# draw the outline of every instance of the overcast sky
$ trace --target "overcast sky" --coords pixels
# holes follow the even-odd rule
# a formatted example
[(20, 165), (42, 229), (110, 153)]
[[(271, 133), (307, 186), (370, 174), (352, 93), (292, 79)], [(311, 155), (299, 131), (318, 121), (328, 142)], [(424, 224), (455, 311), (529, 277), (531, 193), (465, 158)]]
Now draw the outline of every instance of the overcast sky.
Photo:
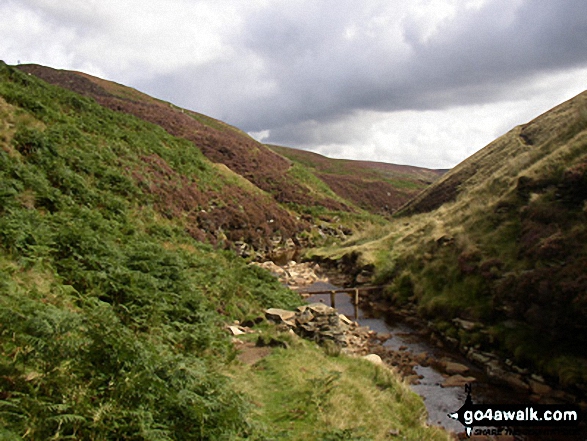
[(143, 92), (231, 123), (265, 142), (307, 149), (332, 157), (371, 160), (436, 168), (451, 168), (501, 134), (587, 89), (587, 2), (583, 0), (171, 0), (0, 0), (0, 58), (9, 64), (37, 63), (57, 68), (79, 70), (137, 88)]

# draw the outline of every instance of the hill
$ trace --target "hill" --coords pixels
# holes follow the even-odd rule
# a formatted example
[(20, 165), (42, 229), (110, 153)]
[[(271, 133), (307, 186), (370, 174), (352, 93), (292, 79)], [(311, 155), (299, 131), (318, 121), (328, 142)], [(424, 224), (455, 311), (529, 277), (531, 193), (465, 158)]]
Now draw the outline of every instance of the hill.
[[(294, 219), (303, 213), (313, 215), (330, 214), (326, 219), (337, 213), (346, 218), (345, 213), (361, 214), (365, 211), (377, 214), (388, 214), (440, 175), (436, 171), (413, 167), (347, 161), (339, 162), (322, 157), (321, 161), (315, 164), (305, 160), (311, 153), (262, 145), (240, 130), (225, 123), (195, 112), (179, 108), (169, 103), (161, 101), (130, 88), (82, 73), (55, 69), (37, 65), (19, 65), (19, 69), (51, 83), (94, 99), (103, 106), (115, 111), (127, 113), (160, 126), (170, 134), (190, 141), (199, 148), (204, 155), (214, 163), (221, 164), (271, 197), (277, 204), (255, 198), (248, 205), (246, 201), (238, 200), (245, 213), (262, 211), (254, 208), (269, 206), (263, 209), (274, 221), (270, 233), (280, 232), (282, 239), (296, 238), (300, 231), (310, 228), (307, 220), (319, 223), (318, 219), (305, 217), (302, 221)], [(262, 235), (256, 233), (257, 226), (263, 223), (263, 219), (255, 218), (247, 222), (248, 235), (255, 240), (252, 245), (258, 250), (262, 237), (270, 237), (264, 225)], [(215, 215), (204, 222), (227, 229)], [(323, 167), (326, 160), (340, 165)], [(283, 210), (296, 212), (294, 216), (288, 216)], [(226, 213), (224, 219), (232, 217), (236, 213)]]
[[(540, 372), (549, 380), (584, 396), (587, 389), (587, 360), (584, 349), (587, 343), (587, 272), (587, 91), (529, 122), (513, 129), (464, 161), (403, 206), (390, 226), (373, 230), (350, 240), (342, 247), (323, 250), (315, 254), (323, 257), (355, 259), (358, 266), (375, 265), (377, 282), (389, 284), (386, 297), (400, 307), (412, 307), (418, 315), (434, 322), (437, 329), (449, 338), (457, 339), (464, 353), (472, 349), (495, 352), (534, 372)], [(473, 331), (462, 330), (455, 318), (475, 323)]]
[[(303, 225), (294, 213), (278, 203), (273, 196), (226, 167), (210, 161), (193, 142), (128, 113), (110, 110), (93, 99), (50, 84), (0, 61), (0, 439), (77, 440), (120, 439), (146, 440), (291, 439), (385, 438), (391, 421), (406, 439), (447, 439), (446, 433), (424, 426), (424, 404), (392, 374), (362, 360), (335, 356), (312, 343), (301, 340), (264, 322), (260, 315), (266, 307), (294, 308), (302, 302), (298, 295), (280, 285), (269, 273), (249, 264), (221, 245), (245, 239), (260, 247), (299, 231)], [(259, 365), (246, 366), (236, 360), (236, 348), (226, 326), (236, 322), (256, 325), (247, 344), (278, 342), (279, 348), (265, 347), (267, 358)], [(377, 403), (377, 411), (362, 419), (364, 402)], [(344, 406), (345, 420), (328, 418)], [(236, 133), (235, 129), (205, 118), (206, 122)], [(137, 93), (108, 83), (118, 93)], [(315, 367), (310, 377), (301, 374), (309, 364)], [(348, 397), (349, 384), (358, 392)], [(295, 363), (297, 376), (287, 369)]]
[(418, 167), (366, 161), (355, 161), (340, 159), (333, 159), (311, 152), (279, 146), (269, 145), (271, 149), (309, 170), (319, 179), (326, 183), (338, 196), (349, 200), (362, 209), (384, 215), (389, 215), (441, 176), (445, 172)]

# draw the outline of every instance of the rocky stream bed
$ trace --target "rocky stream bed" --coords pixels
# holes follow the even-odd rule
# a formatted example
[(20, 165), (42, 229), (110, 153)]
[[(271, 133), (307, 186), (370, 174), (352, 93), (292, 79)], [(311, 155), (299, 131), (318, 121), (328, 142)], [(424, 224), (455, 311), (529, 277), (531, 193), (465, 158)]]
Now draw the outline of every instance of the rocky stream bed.
[[(322, 344), (332, 344), (338, 346), (342, 352), (354, 356), (361, 356), (375, 363), (385, 365), (399, 373), (425, 401), (429, 414), (429, 423), (439, 425), (455, 433), (455, 437), (462, 437), (462, 425), (448, 418), (447, 413), (457, 410), (465, 400), (464, 384), (472, 384), (474, 400), (479, 403), (579, 403), (584, 411), (587, 406), (568, 393), (554, 388), (547, 384), (543, 378), (499, 359), (495, 355), (470, 348), (463, 354), (455, 343), (432, 329), (408, 310), (391, 310), (368, 298), (361, 306), (359, 318), (353, 316), (354, 307), (349, 296), (339, 295), (337, 299), (337, 310), (323, 303), (329, 301), (328, 297), (309, 296), (309, 304), (299, 307), (297, 311), (289, 311), (271, 308), (265, 312), (266, 318), (289, 331)], [(289, 262), (281, 267), (270, 261), (256, 264), (270, 271), (285, 285), (298, 290), (316, 290), (335, 289), (328, 277), (318, 264), (309, 262), (303, 263)], [(473, 439), (512, 440), (576, 439), (566, 433), (562, 438), (527, 435), (515, 437), (507, 436), (473, 437)], [(455, 323), (465, 329), (476, 324), (461, 320)], [(586, 439), (581, 432), (577, 439)], [(388, 321), (392, 316), (394, 323)]]

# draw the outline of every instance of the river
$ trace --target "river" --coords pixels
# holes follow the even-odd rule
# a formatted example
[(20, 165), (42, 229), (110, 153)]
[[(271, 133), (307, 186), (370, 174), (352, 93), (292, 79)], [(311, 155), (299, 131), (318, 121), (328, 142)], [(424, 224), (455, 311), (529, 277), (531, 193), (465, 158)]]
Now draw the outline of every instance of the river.
[[(399, 317), (393, 320), (377, 317), (362, 308), (358, 308), (358, 317), (355, 317), (355, 308), (350, 295), (336, 294), (336, 307), (339, 312), (356, 321), (362, 326), (367, 326), (378, 333), (389, 333), (393, 336), (383, 344), (387, 347), (396, 350), (411, 351), (414, 355), (425, 352), (437, 360), (446, 359), (468, 366), (470, 370), (467, 374), (475, 377), (477, 381), (473, 382), (471, 396), (474, 403), (483, 404), (531, 404), (529, 394), (513, 390), (509, 387), (493, 383), (480, 368), (474, 365), (458, 351), (440, 347), (429, 340)], [(418, 365), (414, 369), (421, 378), (419, 383), (411, 386), (414, 391), (423, 398), (428, 412), (429, 424), (440, 426), (456, 434), (465, 432), (461, 423), (448, 417), (448, 414), (456, 411), (464, 404), (466, 397), (465, 387), (440, 387), (446, 377), (434, 368)], [(564, 440), (586, 441), (587, 437), (584, 430), (567, 432), (553, 433), (546, 436), (536, 432), (508, 438), (527, 441)], [(304, 287), (304, 291), (317, 291), (338, 289), (338, 287), (327, 282), (317, 282), (309, 286)], [(307, 298), (307, 302), (322, 302), (329, 304), (330, 300), (328, 295), (314, 295)]]

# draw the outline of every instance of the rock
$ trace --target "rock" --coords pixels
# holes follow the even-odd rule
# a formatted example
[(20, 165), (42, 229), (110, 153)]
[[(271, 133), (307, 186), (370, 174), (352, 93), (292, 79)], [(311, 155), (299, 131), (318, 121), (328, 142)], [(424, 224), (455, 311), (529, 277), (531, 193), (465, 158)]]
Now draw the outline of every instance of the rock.
[(343, 314), (339, 314), (339, 318), (342, 323), (349, 326), (353, 324), (353, 321), (346, 317), (347, 316)]
[(274, 322), (278, 324), (283, 323), (292, 326), (296, 326), (293, 320), (297, 314), (295, 312), (287, 310), (276, 308), (270, 308), (265, 311), (265, 315), (267, 319)]
[(529, 386), (532, 392), (535, 394), (542, 396), (548, 395), (552, 392), (552, 388), (549, 386), (541, 382), (536, 381), (531, 379), (530, 381), (529, 379)]
[(417, 363), (425, 367), (428, 365), (428, 360), (429, 356), (428, 353), (424, 352), (420, 352), (422, 353), (416, 354), (414, 358)]
[(230, 333), (234, 336), (245, 334), (246, 333), (237, 326), (228, 326), (228, 329)]
[(407, 375), (404, 379), (406, 382), (412, 385), (416, 385), (420, 384), (420, 379), (418, 375), (414, 374), (410, 375)]
[(462, 387), (469, 383), (475, 382), (477, 378), (471, 376), (465, 377), (461, 375), (455, 375), (448, 377), (441, 385), (441, 387), (445, 388), (450, 387)]
[(369, 283), (371, 282), (372, 274), (371, 272), (364, 270), (359, 274), (357, 275), (355, 279), (356, 283), (360, 285), (363, 284)]
[(505, 382), (509, 385), (515, 388), (527, 391), (531, 389), (529, 386), (523, 379), (521, 375), (510, 372), (506, 372), (500, 379)]
[(369, 354), (362, 357), (362, 358), (374, 364), (378, 365), (382, 365), (384, 363), (383, 362), (380, 356), (376, 354)]
[(531, 374), (531, 378), (536, 381), (542, 383), (546, 382), (545, 381), (544, 377), (540, 375), (536, 374)]
[(385, 343), (388, 340), (392, 338), (392, 337), (391, 333), (382, 333), (384, 334), (379, 334), (378, 333), (377, 338), (381, 343)]
[(447, 362), (445, 363), (444, 364), (444, 369), (447, 374), (452, 375), (463, 375), (469, 372), (469, 368), (466, 366), (462, 364), (454, 362)]
[(474, 362), (483, 365), (487, 364), (493, 358), (492, 354), (482, 352), (471, 348), (467, 353), (467, 357)]
[(470, 331), (478, 327), (478, 324), (474, 322), (465, 320), (458, 318), (456, 318), (451, 321), (456, 324), (461, 328), (465, 330)]
[(335, 309), (322, 303), (314, 303), (309, 305), (308, 304), (307, 308), (317, 315), (324, 315), (329, 314), (336, 313)]
[(296, 315), (296, 323), (300, 325), (310, 322), (315, 319), (315, 317), (309, 309), (305, 309), (305, 310), (301, 312)]

